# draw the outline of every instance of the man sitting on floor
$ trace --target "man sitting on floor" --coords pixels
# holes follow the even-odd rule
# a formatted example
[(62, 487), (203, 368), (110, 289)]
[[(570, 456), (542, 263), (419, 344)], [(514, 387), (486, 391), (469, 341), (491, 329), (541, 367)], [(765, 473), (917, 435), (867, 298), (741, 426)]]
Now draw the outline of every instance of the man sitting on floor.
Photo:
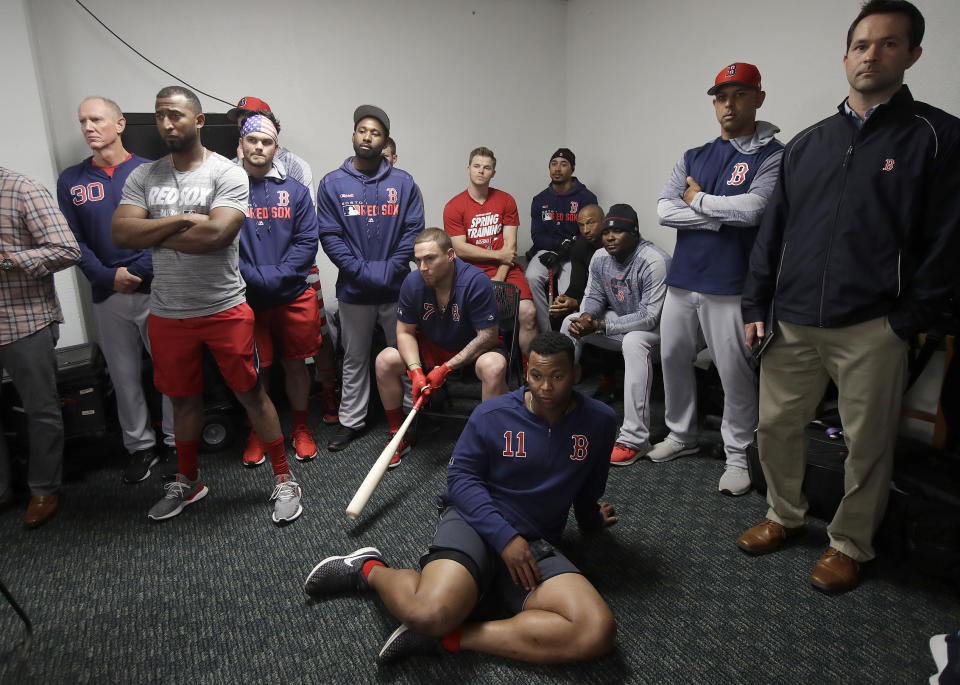
[[(496, 301), (489, 278), (479, 269), (456, 258), (450, 237), (440, 228), (427, 228), (415, 238), (414, 256), (419, 269), (406, 277), (400, 290), (397, 315), (397, 348), (388, 347), (379, 354), (376, 361), (377, 384), (392, 435), (398, 431), (403, 421), (402, 399), (403, 393), (402, 376), (405, 369), (412, 383), (412, 397), (415, 402), (421, 394), (440, 387), (452, 371), (475, 362), (475, 371), (482, 384), (482, 400), (506, 393), (506, 359), (500, 351), (492, 349), (497, 345), (499, 324)], [(391, 461), (390, 468), (396, 467), (410, 448), (404, 439)], [(424, 364), (432, 370), (425, 376)]]
[(613, 205), (602, 223), (602, 238), (605, 252), (598, 251), (590, 263), (590, 282), (579, 313), (567, 316), (560, 330), (575, 341), (578, 360), (583, 341), (607, 349), (622, 350), (624, 357), (624, 421), (610, 459), (612, 464), (620, 466), (631, 464), (649, 451), (649, 404), (652, 375), (651, 353), (659, 344), (659, 322), (666, 291), (665, 281), (671, 258), (661, 249), (640, 236), (637, 215), (630, 205)]
[[(304, 590), (314, 598), (344, 591), (376, 590), (390, 612), (402, 622), (383, 647), (377, 660), (385, 664), (410, 654), (470, 650), (538, 663), (570, 662), (597, 658), (613, 649), (615, 632), (613, 615), (596, 589), (557, 548), (572, 504), (581, 528), (599, 529), (617, 522), (613, 506), (598, 500), (605, 488), (617, 422), (611, 409), (573, 390), (581, 375), (570, 340), (557, 332), (544, 332), (531, 341), (526, 387), (484, 403), (473, 412), (453, 452), (448, 471), (448, 493), (429, 552), (420, 559), (422, 572), (389, 568), (378, 549), (371, 547), (321, 561), (308, 576)], [(467, 623), (481, 595), (490, 591), (507, 602), (514, 616), (504, 620)]]

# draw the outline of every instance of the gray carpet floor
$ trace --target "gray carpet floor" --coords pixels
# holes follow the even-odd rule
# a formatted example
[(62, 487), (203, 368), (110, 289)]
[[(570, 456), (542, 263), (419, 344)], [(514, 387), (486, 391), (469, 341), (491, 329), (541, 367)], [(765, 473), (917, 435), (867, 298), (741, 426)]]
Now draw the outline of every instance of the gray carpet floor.
[[(960, 627), (960, 598), (952, 588), (883, 560), (870, 565), (861, 587), (837, 598), (814, 592), (806, 579), (827, 542), (823, 524), (815, 520), (799, 543), (769, 557), (749, 558), (734, 547), (738, 534), (764, 516), (765, 502), (755, 494), (729, 499), (716, 491), (723, 464), (708, 456), (690, 456), (663, 465), (645, 461), (611, 471), (606, 498), (618, 507), (620, 524), (595, 536), (581, 536), (572, 520), (563, 545), (611, 606), (618, 625), (617, 649), (609, 656), (589, 664), (532, 666), (476, 654), (413, 658), (388, 668), (378, 668), (373, 659), (396, 623), (371, 594), (311, 601), (302, 593), (303, 578), (320, 558), (368, 545), (378, 545), (393, 566), (413, 566), (433, 534), (436, 496), (444, 489), (446, 461), (463, 424), (456, 420), (424, 419), (416, 446), (401, 468), (387, 474), (359, 521), (348, 520), (343, 510), (386, 440), (386, 424), (376, 425), (347, 449), (293, 467), (304, 492), (304, 516), (288, 527), (278, 528), (269, 520), (270, 468), (242, 469), (237, 445), (229, 452), (201, 456), (201, 472), (211, 494), (176, 518), (158, 524), (147, 520), (146, 511), (163, 494), (156, 476), (131, 487), (120, 482), (121, 462), (109, 445), (85, 454), (71, 445), (61, 511), (49, 524), (29, 532), (22, 528), (23, 507), (0, 516), (0, 577), (34, 621), (34, 639), (23, 663), (17, 647), (24, 630), (13, 610), (0, 597), (0, 681), (23, 683), (317, 683), (344, 682), (657, 683), (919, 683), (936, 670), (927, 648), (928, 637)], [(317, 425), (316, 434), (324, 444), (331, 428)], [(662, 433), (662, 405), (654, 422)]]

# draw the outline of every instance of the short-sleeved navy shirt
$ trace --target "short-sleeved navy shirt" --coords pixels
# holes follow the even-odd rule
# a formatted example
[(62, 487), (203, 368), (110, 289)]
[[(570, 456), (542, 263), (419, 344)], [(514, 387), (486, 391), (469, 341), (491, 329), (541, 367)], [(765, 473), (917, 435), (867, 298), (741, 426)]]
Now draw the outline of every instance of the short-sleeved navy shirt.
[(454, 352), (461, 351), (476, 335), (477, 331), (495, 325), (498, 321), (498, 310), (490, 279), (483, 271), (455, 257), (454, 262), (454, 274), (450, 298), (445, 310), (441, 310), (437, 302), (436, 290), (426, 286), (419, 271), (411, 272), (403, 281), (398, 300), (398, 320), (418, 327), (419, 331), (440, 348)]

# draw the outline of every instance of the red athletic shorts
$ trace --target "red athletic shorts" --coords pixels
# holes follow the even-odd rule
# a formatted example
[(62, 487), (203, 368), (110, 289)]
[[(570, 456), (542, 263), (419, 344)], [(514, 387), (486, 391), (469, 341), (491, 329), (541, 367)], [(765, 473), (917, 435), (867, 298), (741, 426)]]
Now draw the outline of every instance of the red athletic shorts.
[(256, 342), (261, 368), (271, 367), (275, 358), (274, 347), (275, 342), (279, 344), (279, 357), (286, 360), (306, 359), (317, 355), (321, 341), (319, 308), (316, 293), (312, 288), (307, 288), (299, 297), (290, 303), (255, 312), (255, 328)]
[(429, 373), (433, 368), (444, 363), (457, 354), (457, 352), (452, 352), (439, 347), (418, 331), (416, 335), (418, 345), (422, 364), (425, 373)]
[[(518, 287), (521, 300), (528, 300), (532, 299), (532, 294), (529, 286), (521, 267), (515, 264), (508, 271), (505, 281)], [(500, 266), (486, 263), (474, 264), (491, 277), (495, 276)]]
[(154, 369), (154, 382), (157, 389), (165, 395), (176, 397), (196, 396), (203, 393), (202, 355), (203, 344), (210, 349), (229, 387), (235, 391), (244, 392), (254, 389), (258, 380), (258, 367), (254, 331), (254, 314), (245, 302), (213, 315), (181, 319), (165, 318), (150, 314), (148, 326)]
[[(319, 278), (319, 268), (315, 266), (309, 271), (308, 283), (316, 292), (318, 303), (320, 322), (320, 329), (321, 337), (324, 333), (329, 335), (321, 285)], [(318, 345), (322, 343), (322, 337), (318, 340)], [(309, 278), (317, 278), (312, 283)]]

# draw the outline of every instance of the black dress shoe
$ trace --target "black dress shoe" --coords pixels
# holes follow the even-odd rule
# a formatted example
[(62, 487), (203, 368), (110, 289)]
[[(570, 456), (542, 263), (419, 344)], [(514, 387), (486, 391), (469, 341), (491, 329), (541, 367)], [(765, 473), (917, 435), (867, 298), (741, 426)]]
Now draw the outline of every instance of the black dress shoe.
[(361, 434), (363, 430), (354, 429), (340, 424), (335, 430), (328, 443), (328, 450), (333, 451), (338, 451), (344, 449), (350, 442)]

